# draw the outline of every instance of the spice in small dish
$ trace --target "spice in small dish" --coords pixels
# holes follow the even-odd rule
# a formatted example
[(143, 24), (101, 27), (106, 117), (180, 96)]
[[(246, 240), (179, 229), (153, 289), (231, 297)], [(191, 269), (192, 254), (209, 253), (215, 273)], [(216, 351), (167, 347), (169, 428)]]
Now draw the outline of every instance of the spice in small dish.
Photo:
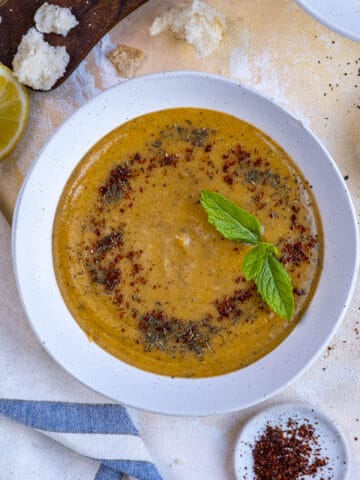
[(256, 480), (298, 480), (302, 479), (304, 475), (314, 475), (321, 471), (328, 462), (328, 458), (322, 454), (319, 443), (319, 439), (315, 432), (315, 428), (309, 421), (299, 422), (289, 417), (285, 427), (277, 426), (267, 425), (264, 433), (260, 436), (252, 447), (252, 451)]
[(322, 413), (309, 406), (301, 404), (279, 404), (262, 411), (249, 420), (241, 430), (234, 453), (235, 472), (237, 480), (344, 480), (347, 476), (349, 464), (349, 454), (345, 439), (336, 424)]

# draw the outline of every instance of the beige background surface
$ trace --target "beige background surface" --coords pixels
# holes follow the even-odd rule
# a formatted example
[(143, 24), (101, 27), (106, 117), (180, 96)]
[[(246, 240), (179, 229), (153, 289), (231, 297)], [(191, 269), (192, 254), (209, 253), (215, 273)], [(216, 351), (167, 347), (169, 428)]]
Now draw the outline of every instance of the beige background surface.
[[(291, 0), (207, 0), (226, 16), (227, 29), (219, 49), (206, 59), (199, 59), (192, 47), (168, 34), (152, 37), (147, 33), (152, 20), (161, 10), (177, 1), (151, 0), (116, 26), (95, 48), (68, 80), (55, 91), (47, 93), (30, 92), (31, 106), (30, 119), (24, 136), (16, 148), (0, 165), (0, 208), (10, 222), (18, 192), (25, 174), (42, 146), (54, 131), (73, 111), (98, 92), (121, 81), (106, 57), (106, 53), (120, 42), (143, 49), (148, 58), (139, 74), (169, 70), (195, 69), (220, 74), (257, 89), (289, 110), (312, 130), (330, 152), (347, 181), (357, 212), (360, 212), (360, 44), (342, 37), (319, 24), (304, 12)], [(360, 288), (358, 282), (350, 308), (339, 330), (329, 346), (312, 367), (280, 394), (261, 405), (243, 412), (202, 419), (182, 419), (132, 411), (140, 429), (165, 479), (233, 479), (232, 451), (237, 433), (243, 422), (251, 413), (266, 405), (285, 400), (305, 401), (321, 408), (339, 422), (347, 437), (353, 459), (350, 480), (360, 479), (360, 367)]]

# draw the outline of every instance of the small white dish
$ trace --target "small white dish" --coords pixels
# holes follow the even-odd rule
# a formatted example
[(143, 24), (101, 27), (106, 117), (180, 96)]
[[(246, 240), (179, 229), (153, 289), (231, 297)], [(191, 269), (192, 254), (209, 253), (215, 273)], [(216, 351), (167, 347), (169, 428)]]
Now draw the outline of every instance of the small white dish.
[(351, 39), (356, 41), (360, 41), (360, 0), (296, 0), (298, 4), (314, 18), (334, 31)]
[[(62, 367), (87, 386), (117, 401), (130, 406), (165, 414), (182, 415), (209, 415), (238, 410), (257, 403), (274, 394), (299, 375), (321, 352), (328, 343), (345, 313), (353, 291), (359, 261), (356, 217), (346, 185), (334, 162), (319, 141), (301, 122), (270, 100), (251, 89), (224, 78), (197, 72), (182, 71), (149, 75), (126, 81), (101, 93), (75, 112), (56, 132), (42, 150), (28, 173), (18, 198), (13, 221), (13, 260), (19, 294), (26, 314), (38, 338), (49, 353)], [(256, 126), (268, 134), (288, 152), (313, 187), (321, 215), (325, 240), (325, 250), (323, 266), (316, 292), (305, 314), (289, 336), (275, 349), (263, 358), (243, 369), (224, 375), (206, 378), (172, 378), (143, 371), (117, 359), (90, 341), (68, 310), (58, 287), (53, 266), (52, 245), (53, 224), (59, 199), (70, 174), (87, 151), (107, 133), (128, 120), (152, 111), (177, 107), (197, 107), (218, 110), (238, 117)]]
[(313, 425), (320, 450), (319, 456), (322, 458), (328, 457), (328, 461), (327, 465), (321, 468), (315, 476), (303, 476), (304, 480), (318, 480), (330, 478), (333, 480), (346, 480), (349, 468), (350, 458), (348, 447), (344, 436), (336, 424), (323, 413), (309, 406), (302, 404), (279, 404), (264, 410), (254, 416), (245, 424), (240, 433), (237, 441), (234, 453), (234, 467), (237, 480), (255, 480), (253, 464), (253, 447), (265, 430), (267, 425), (274, 427), (278, 426), (282, 429), (286, 429), (289, 418), (295, 421), (298, 426), (303, 425)]

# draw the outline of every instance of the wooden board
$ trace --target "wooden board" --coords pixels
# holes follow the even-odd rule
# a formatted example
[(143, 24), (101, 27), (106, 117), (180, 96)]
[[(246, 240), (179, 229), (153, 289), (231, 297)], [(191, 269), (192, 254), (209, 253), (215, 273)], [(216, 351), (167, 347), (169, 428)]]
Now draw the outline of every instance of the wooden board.
[[(54, 3), (60, 6), (69, 7), (80, 23), (65, 36), (54, 34), (45, 34), (45, 40), (55, 46), (65, 45), (70, 56), (70, 61), (64, 76), (57, 81), (53, 88), (59, 86), (73, 71), (98, 41), (118, 22), (132, 11), (148, 0), (54, 0), (47, 3)], [(0, 0), (0, 61), (12, 69), (12, 60), (22, 37), (31, 27), (35, 25), (34, 18), (35, 11), (45, 2), (40, 0)]]

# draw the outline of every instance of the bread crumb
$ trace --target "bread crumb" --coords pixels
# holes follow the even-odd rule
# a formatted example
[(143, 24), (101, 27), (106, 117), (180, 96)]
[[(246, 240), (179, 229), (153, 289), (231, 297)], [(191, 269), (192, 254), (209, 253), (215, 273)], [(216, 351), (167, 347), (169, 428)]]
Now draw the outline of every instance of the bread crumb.
[(36, 11), (34, 18), (37, 30), (43, 33), (55, 33), (63, 35), (65, 37), (71, 29), (75, 27), (79, 23), (76, 18), (71, 12), (69, 8), (60, 7), (57, 5), (45, 3)]
[(140, 69), (146, 60), (146, 56), (144, 52), (137, 48), (125, 45), (119, 45), (119, 47), (109, 53), (108, 57), (112, 63), (115, 67), (119, 75), (126, 78), (130, 78), (134, 76), (136, 72)]
[(65, 37), (71, 29), (79, 23), (76, 18), (71, 12), (69, 8), (65, 8), (45, 2), (36, 12), (34, 17), (36, 28), (32, 26), (22, 38), (12, 62), (14, 73), (18, 80), (22, 83), (36, 90), (41, 90), (46, 91), (51, 89), (58, 79), (62, 77), (65, 72), (70, 59), (68, 52), (64, 46), (58, 47), (52, 46), (44, 40), (43, 33), (54, 33), (63, 35)]
[(199, 0), (194, 0), (191, 4), (182, 2), (178, 5), (166, 11), (160, 16), (155, 18), (150, 28), (150, 34), (154, 36), (159, 34), (164, 31), (169, 30), (175, 33), (178, 38), (186, 40), (190, 44), (194, 46), (197, 52), (200, 57), (205, 57), (216, 50), (222, 38), (223, 32), (225, 28), (225, 21), (223, 15), (213, 7)]
[(12, 62), (14, 73), (18, 80), (25, 85), (37, 90), (41, 90), (45, 91), (50, 90), (57, 80), (63, 76), (70, 59), (65, 47), (55, 47), (44, 41), (43, 34), (39, 32), (33, 27), (23, 36), (18, 48), (17, 52)]

